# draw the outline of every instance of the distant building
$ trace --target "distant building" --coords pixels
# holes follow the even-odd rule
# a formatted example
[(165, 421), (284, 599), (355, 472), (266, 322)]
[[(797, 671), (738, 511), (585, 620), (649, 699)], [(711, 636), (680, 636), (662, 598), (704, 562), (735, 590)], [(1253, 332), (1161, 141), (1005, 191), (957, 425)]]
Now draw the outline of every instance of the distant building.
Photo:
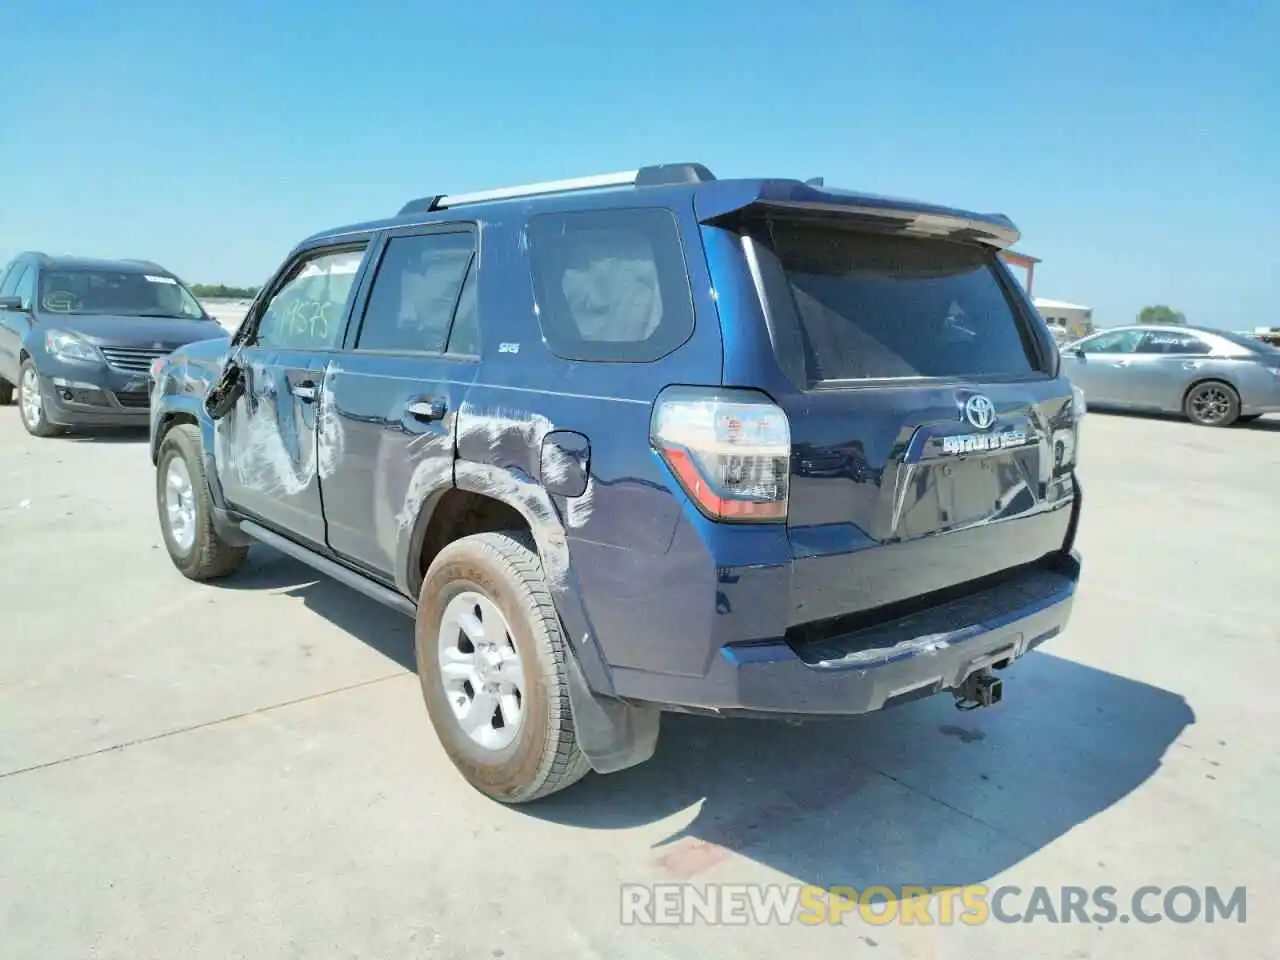
[(1074, 339), (1088, 335), (1094, 330), (1092, 315), (1094, 309), (1084, 305), (1044, 298), (1034, 298), (1033, 303), (1051, 329), (1068, 339)]
[(1042, 260), (1029, 255), (1005, 249), (1000, 255), (1008, 265), (1023, 268), (1026, 278), (1024, 287), (1028, 296), (1032, 296), (1034, 304), (1052, 330), (1059, 341), (1070, 340), (1085, 336), (1094, 331), (1093, 308), (1084, 305), (1062, 301), (1034, 297), (1034, 280), (1035, 268)]

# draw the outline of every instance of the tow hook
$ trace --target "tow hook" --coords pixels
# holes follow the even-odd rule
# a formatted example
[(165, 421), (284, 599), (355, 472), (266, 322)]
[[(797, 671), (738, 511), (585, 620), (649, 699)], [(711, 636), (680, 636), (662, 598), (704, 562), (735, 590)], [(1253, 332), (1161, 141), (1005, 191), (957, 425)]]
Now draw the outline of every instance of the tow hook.
[(1003, 694), (1001, 679), (992, 675), (989, 669), (983, 668), (968, 676), (959, 687), (954, 689), (955, 705), (957, 709), (965, 711), (996, 705), (1001, 702)]

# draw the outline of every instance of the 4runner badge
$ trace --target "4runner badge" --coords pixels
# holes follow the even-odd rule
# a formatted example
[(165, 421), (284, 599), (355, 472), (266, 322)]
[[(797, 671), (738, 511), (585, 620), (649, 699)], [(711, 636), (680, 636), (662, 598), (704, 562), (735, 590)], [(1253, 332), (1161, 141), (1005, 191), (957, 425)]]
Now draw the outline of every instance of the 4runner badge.
[(957, 435), (942, 437), (943, 454), (959, 454), (1000, 450), (1026, 445), (1027, 439), (1026, 432), (1021, 429), (1013, 429), (1001, 433)]

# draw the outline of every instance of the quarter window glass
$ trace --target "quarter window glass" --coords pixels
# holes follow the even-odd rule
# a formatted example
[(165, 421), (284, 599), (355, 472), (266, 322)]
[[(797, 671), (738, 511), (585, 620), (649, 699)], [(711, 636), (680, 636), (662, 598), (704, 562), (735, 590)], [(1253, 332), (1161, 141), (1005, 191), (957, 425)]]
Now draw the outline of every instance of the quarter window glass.
[(31, 309), (34, 305), (36, 281), (36, 272), (35, 268), (28, 266), (18, 279), (11, 296), (21, 297), (24, 309)]
[(290, 278), (271, 298), (264, 310), (256, 332), (255, 342), (264, 346), (306, 350), (333, 349), (341, 338), (347, 306), (364, 254), (364, 249), (347, 249), (320, 254), (302, 262), (294, 269)]
[(10, 296), (20, 275), (24, 269), (24, 265), (20, 263), (13, 263), (7, 269), (2, 282), (0, 282), (0, 296)]
[(479, 355), (480, 345), (477, 296), (477, 271), (474, 259), (462, 289), (447, 348), (448, 352), (456, 354)]
[(358, 350), (440, 352), (444, 350), (460, 295), (475, 249), (474, 235), (468, 232), (395, 237), (388, 242), (370, 293), (357, 345)]
[(658, 359), (674, 350), (691, 336), (694, 324), (691, 291), (674, 214), (664, 209), (651, 208), (540, 215), (531, 219), (528, 227), (533, 275), (543, 336), (553, 352), (566, 359), (643, 362)]
[(17, 264), (10, 271), (0, 288), (0, 296), (21, 296), (17, 291), (20, 282), (25, 281), (26, 277), (33, 274), (32, 270), (24, 264)]
[(1133, 353), (1144, 335), (1143, 331), (1127, 330), (1100, 335), (1081, 344), (1086, 352), (1103, 353)]

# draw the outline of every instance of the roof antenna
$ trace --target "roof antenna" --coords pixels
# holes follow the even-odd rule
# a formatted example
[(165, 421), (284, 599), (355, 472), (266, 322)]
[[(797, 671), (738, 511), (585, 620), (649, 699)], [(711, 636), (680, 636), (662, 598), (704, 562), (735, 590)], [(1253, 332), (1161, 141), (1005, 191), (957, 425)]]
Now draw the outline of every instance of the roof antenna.
[(824, 177), (819, 176), (808, 179), (804, 181), (805, 184), (814, 187), (824, 187)]

